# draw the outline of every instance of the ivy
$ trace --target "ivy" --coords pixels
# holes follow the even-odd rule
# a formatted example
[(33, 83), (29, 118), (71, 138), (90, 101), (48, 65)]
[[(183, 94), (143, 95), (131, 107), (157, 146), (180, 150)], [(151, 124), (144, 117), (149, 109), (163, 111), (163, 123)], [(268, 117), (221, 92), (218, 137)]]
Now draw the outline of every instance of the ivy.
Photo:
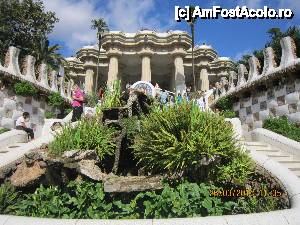
[(26, 96), (31, 96), (36, 97), (38, 95), (39, 91), (36, 87), (29, 83), (25, 81), (23, 81), (15, 83), (13, 87), (15, 92), (17, 95)]

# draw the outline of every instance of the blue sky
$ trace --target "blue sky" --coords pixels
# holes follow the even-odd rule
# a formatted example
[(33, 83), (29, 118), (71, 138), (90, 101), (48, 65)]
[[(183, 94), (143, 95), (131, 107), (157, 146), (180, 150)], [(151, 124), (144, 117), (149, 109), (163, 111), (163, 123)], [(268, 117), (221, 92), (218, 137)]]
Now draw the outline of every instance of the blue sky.
[(246, 5), (252, 8), (260, 8), (266, 5), (274, 9), (283, 8), (291, 8), (295, 14), (293, 19), (275, 20), (250, 20), (246, 19), (240, 20), (226, 20), (222, 19), (214, 20), (198, 20), (196, 24), (196, 44), (206, 43), (210, 45), (217, 51), (220, 56), (225, 56), (230, 57), (234, 60), (238, 60), (243, 54), (250, 53), (254, 50), (263, 48), (269, 37), (266, 31), (273, 27), (278, 27), (284, 31), (290, 26), (295, 25), (300, 27), (300, 0), (194, 0), (43, 0), (45, 5), (46, 9), (56, 12), (57, 16), (61, 21), (55, 25), (54, 31), (50, 36), (51, 44), (58, 44), (62, 45), (61, 53), (65, 56), (73, 56), (82, 46), (96, 43), (96, 32), (90, 29), (90, 21), (95, 18), (103, 17), (108, 23), (110, 30), (121, 30), (124, 32), (135, 32), (142, 28), (154, 29), (158, 31), (177, 30), (182, 30), (189, 31), (189, 27), (185, 21), (179, 23), (174, 20), (174, 9), (175, 5), (183, 6), (188, 5), (198, 5), (203, 8), (209, 8), (215, 5), (219, 5), (224, 8), (235, 8), (238, 4), (239, 6)]

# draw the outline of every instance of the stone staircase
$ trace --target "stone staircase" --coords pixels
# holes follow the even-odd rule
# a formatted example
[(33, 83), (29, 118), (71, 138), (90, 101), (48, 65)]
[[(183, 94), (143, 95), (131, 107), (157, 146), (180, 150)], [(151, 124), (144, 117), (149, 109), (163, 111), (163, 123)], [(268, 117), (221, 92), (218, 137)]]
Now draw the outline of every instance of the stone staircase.
[(256, 151), (258, 153), (265, 155), (274, 160), (278, 162), (287, 168), (295, 174), (300, 178), (300, 156), (292, 155), (292, 154), (277, 148), (266, 143), (254, 141), (245, 141), (244, 143), (244, 147), (248, 150), (252, 151)]

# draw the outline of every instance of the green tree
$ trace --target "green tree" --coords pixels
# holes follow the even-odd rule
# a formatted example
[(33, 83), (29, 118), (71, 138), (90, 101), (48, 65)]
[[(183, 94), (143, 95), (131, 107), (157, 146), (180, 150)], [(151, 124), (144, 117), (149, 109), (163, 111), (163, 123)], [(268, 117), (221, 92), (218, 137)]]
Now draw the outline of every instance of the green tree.
[(37, 64), (38, 63), (44, 62), (45, 63), (53, 69), (58, 69), (60, 64), (67, 64), (67, 62), (59, 52), (58, 54), (58, 50), (62, 47), (56, 44), (52, 46), (49, 46), (49, 40), (45, 39), (43, 39), (41, 40), (35, 44), (34, 49), (34, 54), (37, 60)]
[(102, 37), (105, 32), (109, 31), (108, 27), (104, 19), (102, 18), (98, 18), (100, 19), (94, 19), (90, 22), (92, 23), (91, 28), (95, 30), (97, 30), (98, 48), (97, 66), (96, 76), (95, 85), (95, 93), (97, 93), (98, 84), (99, 72), (99, 63), (100, 57), (101, 41)]
[(14, 46), (22, 48), (22, 54), (33, 54), (34, 52), (36, 43), (45, 38), (48, 34), (52, 32), (55, 23), (58, 22), (58, 18), (56, 17), (54, 12), (46, 12), (42, 0), (0, 0), (0, 59), (4, 60), (5, 53), (9, 46)]

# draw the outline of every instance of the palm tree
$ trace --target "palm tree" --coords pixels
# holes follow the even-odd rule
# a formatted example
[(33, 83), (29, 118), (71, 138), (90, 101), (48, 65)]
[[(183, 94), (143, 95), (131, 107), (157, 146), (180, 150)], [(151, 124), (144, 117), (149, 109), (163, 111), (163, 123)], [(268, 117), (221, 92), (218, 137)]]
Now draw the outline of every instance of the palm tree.
[[(189, 22), (188, 22), (190, 26), (191, 30), (192, 38), (192, 68), (193, 84), (193, 88), (195, 92), (196, 90), (196, 81), (195, 77), (194, 60), (194, 52), (195, 36), (195, 28), (196, 18), (195, 18), (191, 16), (191, 18)], [(194, 6), (190, 6), (191, 13), (192, 15), (195, 9), (195, 7)]]
[(98, 18), (100, 19), (94, 19), (90, 22), (92, 23), (91, 28), (95, 30), (97, 30), (98, 48), (97, 68), (96, 74), (95, 87), (95, 93), (97, 93), (98, 84), (99, 70), (100, 51), (101, 47), (101, 41), (102, 37), (105, 32), (109, 31), (108, 27), (106, 23), (103, 18)]
[(49, 67), (56, 70), (58, 69), (60, 65), (65, 64), (66, 64), (66, 59), (65, 61), (64, 57), (58, 52), (60, 49), (62, 47), (57, 44), (53, 45), (54, 46), (49, 46), (49, 40), (45, 39), (47, 38), (42, 38), (35, 46), (34, 53), (35, 58), (36, 56), (37, 63), (41, 63), (42, 62), (46, 63)]

